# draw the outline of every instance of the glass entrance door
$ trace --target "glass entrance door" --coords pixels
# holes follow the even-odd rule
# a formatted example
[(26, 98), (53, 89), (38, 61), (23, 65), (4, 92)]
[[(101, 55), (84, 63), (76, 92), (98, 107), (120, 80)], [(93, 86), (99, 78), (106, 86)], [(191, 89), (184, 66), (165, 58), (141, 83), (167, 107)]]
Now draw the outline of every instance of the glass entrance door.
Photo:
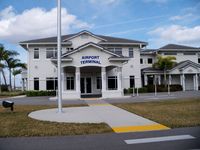
[(92, 93), (91, 79), (91, 77), (81, 77), (81, 82), (80, 80), (81, 84), (80, 82), (81, 88), (81, 93), (83, 94), (87, 94)]

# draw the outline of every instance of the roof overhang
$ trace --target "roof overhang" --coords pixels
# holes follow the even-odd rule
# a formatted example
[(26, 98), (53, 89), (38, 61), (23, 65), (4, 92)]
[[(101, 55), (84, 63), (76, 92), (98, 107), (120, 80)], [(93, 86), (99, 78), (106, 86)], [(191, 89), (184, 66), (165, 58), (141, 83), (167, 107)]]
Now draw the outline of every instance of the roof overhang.
[[(53, 46), (51, 45), (55, 46), (53, 45), (57, 46), (57, 42), (39, 42), (31, 43), (33, 42), (29, 43), (25, 43), (21, 42), (18, 44), (24, 48), (24, 49), (29, 50), (27, 49), (31, 46), (37, 46), (35, 45), (41, 46), (45, 46), (50, 45)], [(61, 45), (62, 45), (65, 46), (63, 45), (69, 46), (73, 43), (69, 42), (62, 42)]]

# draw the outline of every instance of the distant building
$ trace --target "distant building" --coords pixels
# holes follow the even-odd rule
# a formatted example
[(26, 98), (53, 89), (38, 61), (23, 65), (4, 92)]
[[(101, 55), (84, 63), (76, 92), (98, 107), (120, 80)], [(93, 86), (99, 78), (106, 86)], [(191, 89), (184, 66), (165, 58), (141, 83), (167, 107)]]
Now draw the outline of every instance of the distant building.
[[(155, 75), (159, 85), (163, 83), (163, 71), (157, 69), (153, 69), (152, 66), (156, 59), (156, 54), (168, 56), (176, 56), (177, 65), (167, 72), (168, 78), (170, 84), (182, 84), (183, 90), (198, 90), (199, 84), (200, 62), (200, 49), (198, 48), (172, 44), (167, 45), (158, 49), (146, 49), (147, 42), (121, 38), (100, 35), (94, 34), (88, 31), (80, 31), (82, 32), (62, 36), (62, 64), (61, 62), (62, 70), (62, 96), (66, 99), (79, 98), (87, 96), (94, 96), (98, 95), (104, 98), (123, 96), (123, 89), (126, 88), (134, 87), (138, 88), (149, 84), (153, 84), (153, 79)], [(56, 90), (57, 86), (57, 71), (56, 67), (57, 47), (57, 37), (51, 37), (49, 38), (45, 38), (20, 42), (20, 45), (28, 51), (28, 65), (27, 76), (23, 76), (24, 82), (27, 77), (27, 90)]]

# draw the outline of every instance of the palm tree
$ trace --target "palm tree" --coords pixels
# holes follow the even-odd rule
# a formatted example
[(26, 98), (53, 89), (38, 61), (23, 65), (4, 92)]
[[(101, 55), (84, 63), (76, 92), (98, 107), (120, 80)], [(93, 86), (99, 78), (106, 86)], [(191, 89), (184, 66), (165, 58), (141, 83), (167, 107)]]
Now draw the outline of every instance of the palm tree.
[(12, 57), (7, 57), (5, 60), (7, 67), (9, 71), (9, 81), (11, 92), (12, 90), (12, 69), (19, 67), (23, 66), (22, 65), (22, 64), (19, 59), (16, 59)]
[(11, 57), (18, 55), (19, 54), (15, 51), (5, 50), (4, 46), (1, 44), (0, 45), (0, 66), (2, 69), (1, 70), (3, 77), (5, 85), (7, 86), (7, 83), (4, 71), (4, 68), (6, 68), (6, 65), (3, 63), (1, 62), (4, 62), (6, 58)]
[[(20, 63), (16, 64), (15, 68), (13, 68), (12, 74), (14, 78), (14, 91), (16, 89), (15, 82), (15, 77), (19, 74), (21, 74), (22, 70), (23, 69), (27, 69), (27, 65), (24, 63), (22, 63), (18, 62)], [(18, 68), (20, 69), (15, 69)]]
[(175, 63), (176, 57), (172, 56), (165, 56), (157, 55), (157, 61), (153, 64), (153, 68), (155, 68), (163, 70), (164, 74), (164, 82), (165, 86), (167, 85), (166, 82), (167, 75), (165, 74), (167, 74), (167, 70), (171, 69), (176, 63), (176, 61)]
[(13, 69), (12, 73), (14, 77), (14, 91), (16, 88), (16, 84), (15, 83), (16, 77), (19, 73), (20, 75), (22, 71), (21, 69)]

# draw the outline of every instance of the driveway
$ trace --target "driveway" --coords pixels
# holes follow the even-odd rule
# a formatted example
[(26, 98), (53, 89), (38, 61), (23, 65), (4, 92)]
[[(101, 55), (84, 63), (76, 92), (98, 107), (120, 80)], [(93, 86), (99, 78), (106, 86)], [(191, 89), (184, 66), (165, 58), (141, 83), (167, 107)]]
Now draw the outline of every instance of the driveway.
[[(154, 93), (151, 93), (139, 94), (139, 96), (126, 96), (119, 98), (113, 98), (105, 99), (103, 100), (109, 103), (126, 103), (143, 102), (156, 101), (173, 99), (177, 99), (194, 98), (200, 98), (200, 91), (188, 91), (182, 92), (182, 91), (180, 92), (171, 92), (171, 94), (169, 96), (168, 94), (164, 92), (162, 93), (158, 93), (157, 96), (154, 96)], [(43, 97), (26, 97), (10, 98), (0, 99), (0, 103), (4, 100), (10, 100), (14, 102), (16, 106), (17, 105), (54, 105), (52, 104), (57, 105), (57, 102), (54, 100), (49, 100), (50, 97), (45, 96)], [(78, 100), (63, 100), (62, 103), (65, 104), (86, 104), (87, 100), (80, 100), (76, 99)], [(91, 101), (90, 99), (89, 101)]]

